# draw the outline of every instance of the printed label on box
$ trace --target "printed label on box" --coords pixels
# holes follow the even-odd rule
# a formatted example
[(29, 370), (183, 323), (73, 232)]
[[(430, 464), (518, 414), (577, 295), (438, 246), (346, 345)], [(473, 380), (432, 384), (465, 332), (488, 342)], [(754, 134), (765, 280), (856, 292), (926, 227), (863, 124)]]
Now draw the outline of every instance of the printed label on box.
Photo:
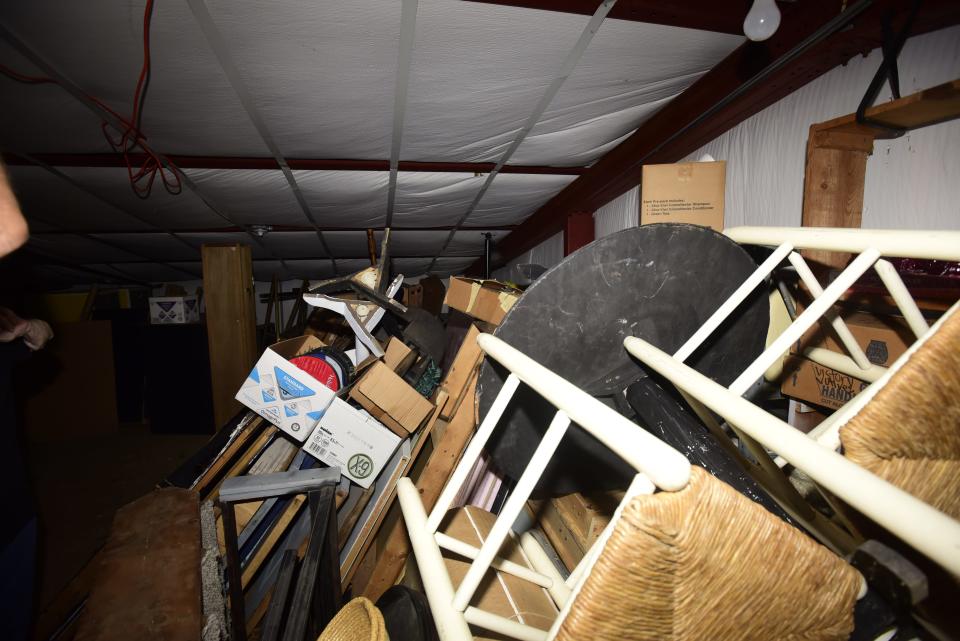
[(335, 397), (334, 392), (269, 348), (264, 352), (236, 395), (236, 399), (299, 441), (304, 441), (312, 432), (325, 411)]
[(309, 439), (304, 446), (305, 451), (328, 465), (339, 467), (342, 475), (366, 489), (376, 480), (402, 439), (394, 434), (365, 411), (356, 409), (340, 399), (334, 399), (333, 403), (329, 406)]
[(199, 311), (199, 301), (196, 296), (190, 297), (152, 297), (148, 300), (151, 324), (182, 324), (199, 322), (200, 318)]

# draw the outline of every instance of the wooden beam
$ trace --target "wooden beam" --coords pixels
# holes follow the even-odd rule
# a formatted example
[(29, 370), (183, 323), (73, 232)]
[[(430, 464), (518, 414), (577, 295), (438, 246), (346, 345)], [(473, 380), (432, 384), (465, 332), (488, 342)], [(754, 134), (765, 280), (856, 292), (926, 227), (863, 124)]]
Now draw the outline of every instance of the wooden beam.
[[(466, 402), (461, 404), (456, 414), (443, 433), (416, 483), (425, 509), (429, 512), (433, 507), (474, 432), (477, 422), (477, 407), (474, 386), (467, 390)], [(374, 602), (395, 583), (411, 551), (409, 539), (401, 519), (394, 523), (386, 535), (386, 543), (382, 554), (378, 555), (376, 564), (369, 581), (362, 590), (362, 594)]]
[[(741, 35), (743, 21), (750, 7), (750, 2), (746, 0), (738, 0), (734, 2), (720, 3), (709, 0), (687, 0), (683, 2), (665, 2), (661, 0), (619, 0), (608, 16), (610, 18)], [(599, 4), (599, 0), (470, 0), (474, 2), (587, 15), (592, 15)], [(782, 9), (790, 6), (782, 4)]]
[(252, 267), (249, 245), (206, 245), (202, 246), (203, 282), (211, 373), (211, 382), (214, 407), (214, 428), (223, 425), (242, 408), (234, 396), (257, 360), (256, 325)]
[[(281, 170), (276, 160), (270, 157), (236, 157), (168, 155), (168, 159), (179, 168), (184, 169)], [(110, 153), (37, 153), (29, 156), (50, 166), (57, 167), (127, 167), (123, 155)], [(325, 171), (389, 171), (389, 160), (351, 159), (297, 159), (287, 158), (286, 163), (291, 170)], [(475, 173), (489, 173), (496, 164), (491, 162), (464, 162), (406, 161), (400, 160), (398, 170), (405, 172)], [(586, 167), (572, 167), (536, 165), (507, 165), (500, 169), (500, 173), (573, 175), (581, 175), (587, 171)], [(13, 152), (3, 152), (3, 158), (7, 165), (33, 165), (30, 159)], [(147, 159), (144, 154), (130, 154), (129, 159), (137, 167)]]
[[(861, 227), (867, 158), (872, 153), (875, 140), (894, 137), (899, 134), (893, 129), (858, 123), (854, 112), (825, 122), (811, 125), (807, 143), (802, 218), (802, 226), (857, 228)], [(960, 117), (960, 80), (955, 80), (899, 99), (876, 105), (866, 110), (865, 115), (868, 121), (906, 130), (916, 129)], [(809, 260), (834, 269), (843, 269), (851, 255), (842, 253), (806, 250), (802, 254)]]
[[(498, 244), (498, 261), (502, 264), (562, 230), (567, 213), (594, 210), (640, 183), (643, 164), (676, 162), (758, 112), (858, 54), (865, 55), (881, 44), (881, 17), (890, 14), (897, 26), (910, 9), (910, 4), (887, 0), (876, 0), (845, 28), (813, 45), (768, 76), (701, 120), (721, 100), (744, 86), (776, 60), (800, 45), (837, 15), (841, 4), (827, 0), (810, 0), (784, 16), (780, 29), (770, 40), (762, 43), (745, 43), (644, 123), (637, 131), (591, 166), (589, 170), (571, 183)], [(960, 4), (950, 0), (929, 0), (922, 4), (911, 32), (916, 35), (960, 23)]]

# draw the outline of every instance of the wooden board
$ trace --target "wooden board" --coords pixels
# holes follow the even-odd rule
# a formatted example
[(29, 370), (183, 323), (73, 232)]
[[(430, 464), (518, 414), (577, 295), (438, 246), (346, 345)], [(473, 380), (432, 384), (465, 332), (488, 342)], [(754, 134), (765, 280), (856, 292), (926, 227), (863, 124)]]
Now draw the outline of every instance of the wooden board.
[(537, 523), (552, 545), (568, 571), (572, 571), (583, 557), (585, 550), (577, 536), (571, 530), (560, 514), (552, 500), (532, 500), (527, 502), (527, 509), (533, 521)]
[[(955, 80), (868, 108), (864, 114), (868, 118), (885, 124), (912, 130), (943, 122), (960, 117), (960, 80)], [(820, 128), (835, 131), (870, 135), (874, 138), (890, 138), (892, 134), (884, 130), (857, 123), (855, 114), (849, 114), (820, 124)]]
[[(466, 393), (466, 398), (444, 432), (443, 438), (439, 440), (417, 482), (425, 510), (429, 513), (459, 460), (477, 425), (477, 412), (475, 388), (476, 382), (475, 376)], [(398, 578), (410, 553), (410, 544), (401, 518), (386, 533), (386, 544), (378, 559), (370, 580), (365, 586), (355, 585), (355, 594), (365, 596), (375, 602)]]
[(231, 244), (227, 245), (203, 245), (202, 254), (204, 298), (211, 370), (211, 388), (213, 399), (215, 428), (227, 422), (242, 406), (233, 398), (257, 359), (255, 300), (250, 246)]
[(483, 353), (476, 341), (481, 331), (472, 322), (454, 359), (439, 388), (447, 393), (448, 398), (440, 414), (442, 418), (449, 419), (456, 413), (462, 401), (469, 386), (470, 380), (483, 358)]
[(192, 488), (197, 490), (202, 500), (206, 500), (212, 492), (211, 486), (223, 470), (249, 443), (255, 436), (259, 434), (264, 425), (264, 420), (258, 416), (242, 428), (240, 432), (196, 482)]
[[(867, 157), (872, 154), (874, 140), (894, 137), (895, 133), (887, 129), (857, 123), (853, 113), (811, 126), (807, 145), (802, 218), (802, 226), (857, 228), (861, 226)], [(919, 128), (960, 117), (960, 80), (956, 80), (866, 109), (865, 115), (869, 119), (909, 130)], [(830, 268), (842, 269), (850, 259), (850, 254), (812, 250), (803, 250), (803, 257)]]
[[(811, 129), (807, 147), (802, 216), (802, 225), (816, 227), (844, 227), (859, 228), (861, 224), (866, 166), (872, 145), (870, 140), (870, 150), (818, 146), (816, 124)], [(834, 268), (843, 268), (849, 260), (849, 254), (811, 250), (805, 250), (801, 253), (809, 260)], [(820, 142), (834, 144), (833, 140), (820, 138)]]
[(245, 588), (252, 579), (264, 561), (270, 554), (289, 526), (293, 521), (306, 501), (306, 495), (300, 494), (294, 496), (272, 529), (243, 570), (241, 583)]

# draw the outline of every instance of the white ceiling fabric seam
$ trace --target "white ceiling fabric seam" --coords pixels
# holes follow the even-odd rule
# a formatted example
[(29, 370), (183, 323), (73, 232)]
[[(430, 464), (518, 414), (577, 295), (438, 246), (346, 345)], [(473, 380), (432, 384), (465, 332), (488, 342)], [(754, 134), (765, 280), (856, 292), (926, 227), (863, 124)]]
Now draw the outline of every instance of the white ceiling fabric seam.
[(322, 233), (303, 195), (291, 170), (272, 137), (266, 124), (260, 116), (248, 90), (231, 58), (228, 48), (213, 20), (203, 0), (186, 0), (208, 43), (249, 118), (255, 127), (269, 151), (280, 167), (306, 218), (315, 227), (317, 236), (335, 271), (337, 270), (336, 261), (329, 249)]
[(413, 50), (415, 42), (416, 22), (419, 5), (419, 0), (403, 0), (401, 12), (401, 28), (398, 64), (394, 95), (394, 107), (389, 176), (387, 207), (385, 219), (385, 227), (392, 227), (400, 155), (402, 146), (403, 130)]
[(514, 140), (495, 165), (469, 208), (451, 231), (445, 243), (428, 268), (428, 272), (436, 263), (438, 257), (442, 255), (453, 238), (456, 231), (471, 215), (496, 177), (501, 167), (508, 162), (511, 156), (522, 143), (527, 134), (532, 130), (557, 94), (565, 81), (569, 76), (608, 14), (615, 4), (617, 0), (605, 0), (594, 13), (581, 33), (576, 43), (566, 56), (557, 74), (541, 98)]

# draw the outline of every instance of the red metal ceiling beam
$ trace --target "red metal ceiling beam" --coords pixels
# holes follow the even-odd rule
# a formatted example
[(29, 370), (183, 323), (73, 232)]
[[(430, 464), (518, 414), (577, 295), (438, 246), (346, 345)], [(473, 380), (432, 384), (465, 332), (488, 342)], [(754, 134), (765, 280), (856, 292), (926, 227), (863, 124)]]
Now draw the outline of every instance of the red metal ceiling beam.
[[(718, 2), (714, 0), (688, 0), (680, 1), (658, 0), (619, 0), (607, 17), (611, 18), (742, 35), (742, 26), (744, 18), (750, 6), (750, 0), (736, 0), (732, 2)], [(592, 15), (600, 4), (599, 0), (470, 0), (475, 2), (588, 15)]]
[[(676, 162), (758, 112), (858, 54), (866, 55), (881, 44), (881, 17), (891, 14), (897, 26), (910, 9), (910, 4), (893, 0), (877, 0), (845, 29), (827, 38), (696, 126), (670, 139), (778, 58), (796, 46), (837, 15), (840, 4), (831, 0), (806, 0), (801, 11), (791, 11), (789, 18), (785, 15), (779, 31), (765, 43), (745, 43), (644, 123), (636, 132), (590, 167), (587, 171), (539, 209), (497, 245), (497, 258), (500, 265), (562, 230), (568, 213), (594, 210), (640, 183), (643, 164)], [(960, 23), (960, 4), (954, 0), (928, 0), (922, 4), (912, 30), (915, 35)]]
[[(124, 234), (156, 234), (160, 235), (173, 234), (187, 235), (191, 234), (246, 233), (248, 229), (240, 227), (221, 227), (219, 228), (197, 228), (162, 230), (137, 228), (139, 229), (111, 230), (70, 229), (68, 228), (39, 231), (33, 235), (92, 234), (98, 236)], [(393, 227), (391, 232), (437, 232), (455, 230), (467, 232), (508, 231), (514, 230), (515, 226), (506, 225), (492, 226), (479, 226), (457, 227), (449, 225), (439, 226)], [(270, 233), (283, 232), (314, 233), (317, 229), (312, 226), (273, 225)], [(383, 231), (383, 227), (362, 228), (358, 227), (322, 227), (323, 232), (365, 232), (369, 229), (376, 231)]]
[[(273, 157), (236, 157), (168, 155), (169, 160), (179, 167), (185, 169), (237, 169), (280, 170)], [(29, 155), (46, 164), (55, 167), (127, 167), (121, 154), (105, 153), (41, 153)], [(292, 170), (389, 171), (389, 160), (317, 159), (299, 159), (287, 158), (287, 163)], [(399, 171), (424, 172), (488, 173), (495, 167), (493, 163), (399, 161)], [(567, 167), (508, 165), (500, 169), (501, 173), (532, 174), (577, 175), (585, 174), (587, 167)], [(10, 165), (29, 165), (34, 163), (13, 153), (3, 153), (4, 161)], [(131, 154), (130, 159), (137, 167), (146, 159), (142, 154)]]

